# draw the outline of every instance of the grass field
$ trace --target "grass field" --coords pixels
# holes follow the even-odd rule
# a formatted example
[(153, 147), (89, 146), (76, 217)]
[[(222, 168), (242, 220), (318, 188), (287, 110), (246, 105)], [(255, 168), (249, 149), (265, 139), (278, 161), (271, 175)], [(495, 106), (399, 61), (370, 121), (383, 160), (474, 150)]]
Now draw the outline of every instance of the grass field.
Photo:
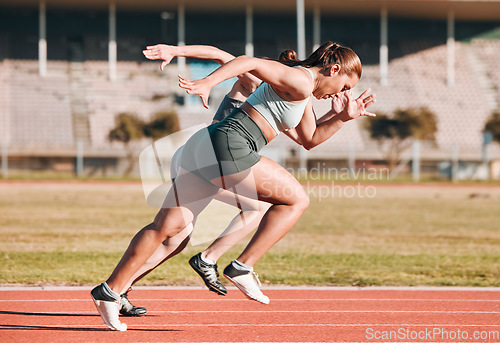
[[(266, 254), (256, 267), (263, 283), (295, 285), (424, 285), (500, 286), (500, 185), (453, 185), (447, 184), (417, 185), (304, 183), (311, 197), (311, 206), (290, 233)], [(140, 183), (132, 182), (0, 182), (0, 284), (55, 285), (92, 285), (104, 280), (110, 273), (136, 232), (152, 220), (157, 210), (146, 203)], [(187, 264), (188, 257), (206, 247), (207, 243), (190, 246), (185, 251), (160, 267), (139, 284), (145, 285), (202, 285), (201, 281)], [(211, 225), (213, 235), (223, 228), (224, 222), (214, 222), (211, 213), (228, 210), (215, 207), (206, 211), (205, 218), (198, 223), (197, 228), (205, 240), (204, 232)], [(242, 250), (246, 242), (241, 242), (218, 261), (222, 268)], [(233, 212), (228, 212), (225, 221)]]

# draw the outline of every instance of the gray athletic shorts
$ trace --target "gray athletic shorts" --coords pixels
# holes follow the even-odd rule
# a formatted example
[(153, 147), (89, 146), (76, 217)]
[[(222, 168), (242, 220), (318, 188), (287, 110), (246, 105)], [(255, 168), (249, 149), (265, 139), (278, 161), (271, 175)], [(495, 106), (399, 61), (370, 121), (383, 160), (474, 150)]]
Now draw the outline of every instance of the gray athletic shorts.
[(198, 131), (188, 140), (182, 150), (182, 154), (180, 160), (180, 165), (183, 169), (196, 175), (207, 181), (211, 181), (222, 176), (232, 175), (240, 172), (248, 170), (259, 161), (261, 157), (258, 153), (267, 143), (267, 139), (259, 127), (250, 116), (240, 109), (234, 109), (232, 113), (221, 121)]
[(213, 118), (213, 120), (221, 121), (222, 120), (226, 117), (236, 108), (237, 108), (241, 107), (244, 102), (242, 101), (231, 98), (227, 95), (226, 95), (219, 106), (219, 107)]

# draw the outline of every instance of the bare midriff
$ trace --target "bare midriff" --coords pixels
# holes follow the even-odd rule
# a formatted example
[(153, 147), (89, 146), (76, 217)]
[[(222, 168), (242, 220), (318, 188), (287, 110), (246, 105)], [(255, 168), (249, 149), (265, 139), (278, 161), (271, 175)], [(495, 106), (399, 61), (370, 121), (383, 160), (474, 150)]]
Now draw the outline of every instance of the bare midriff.
[(278, 135), (266, 119), (252, 106), (246, 102), (241, 106), (242, 110), (250, 116), (259, 127), (264, 134), (266, 138), (268, 143)]

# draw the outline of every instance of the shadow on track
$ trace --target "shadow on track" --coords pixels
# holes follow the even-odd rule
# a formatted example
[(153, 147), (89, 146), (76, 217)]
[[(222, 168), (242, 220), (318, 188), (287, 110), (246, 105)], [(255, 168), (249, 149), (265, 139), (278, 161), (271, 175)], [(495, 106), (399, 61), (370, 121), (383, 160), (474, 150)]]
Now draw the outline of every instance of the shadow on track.
[(26, 312), (6, 311), (0, 311), (0, 315), (3, 314), (10, 315), (14, 315), (35, 316), (51, 316), (60, 317), (58, 316), (65, 317), (99, 317), (99, 315), (97, 314), (86, 314), (64, 313), (54, 313), (32, 312)]
[[(14, 315), (35, 316), (44, 316), (53, 317), (51, 316), (58, 317), (99, 317), (99, 314), (88, 314), (66, 313), (55, 313), (33, 312), (27, 312), (5, 311), (0, 311), (0, 315), (4, 314), (9, 315)], [(157, 317), (156, 315), (148, 314), (148, 317)]]
[[(58, 331), (72, 331), (91, 332), (95, 331), (110, 332), (114, 332), (109, 329), (105, 328), (95, 328), (71, 327), (44, 326), (42, 325), (11, 325), (8, 324), (4, 325), (0, 325), (0, 331), (5, 330), (35, 330)], [(179, 332), (184, 330), (166, 329), (148, 329), (134, 328), (130, 328), (126, 331), (134, 331), (157, 332)]]

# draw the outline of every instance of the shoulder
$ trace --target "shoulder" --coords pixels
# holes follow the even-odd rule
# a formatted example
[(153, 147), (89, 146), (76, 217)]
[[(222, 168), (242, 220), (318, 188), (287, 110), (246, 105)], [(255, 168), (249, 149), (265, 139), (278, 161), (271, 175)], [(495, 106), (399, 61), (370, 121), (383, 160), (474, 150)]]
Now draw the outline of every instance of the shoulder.
[(313, 88), (313, 82), (310, 73), (303, 68), (290, 67), (278, 61), (255, 58), (252, 58), (255, 64), (252, 73), (257, 77), (272, 86), (274, 90), (280, 93), (288, 94), (291, 96), (287, 100), (292, 101), (297, 100), (297, 101), (305, 99), (312, 93)]
[(293, 84), (292, 91), (298, 95), (304, 98), (309, 97), (312, 93), (314, 86), (314, 74), (308, 68), (300, 67), (292, 67), (293, 72), (290, 73), (290, 77), (293, 78), (294, 83)]

